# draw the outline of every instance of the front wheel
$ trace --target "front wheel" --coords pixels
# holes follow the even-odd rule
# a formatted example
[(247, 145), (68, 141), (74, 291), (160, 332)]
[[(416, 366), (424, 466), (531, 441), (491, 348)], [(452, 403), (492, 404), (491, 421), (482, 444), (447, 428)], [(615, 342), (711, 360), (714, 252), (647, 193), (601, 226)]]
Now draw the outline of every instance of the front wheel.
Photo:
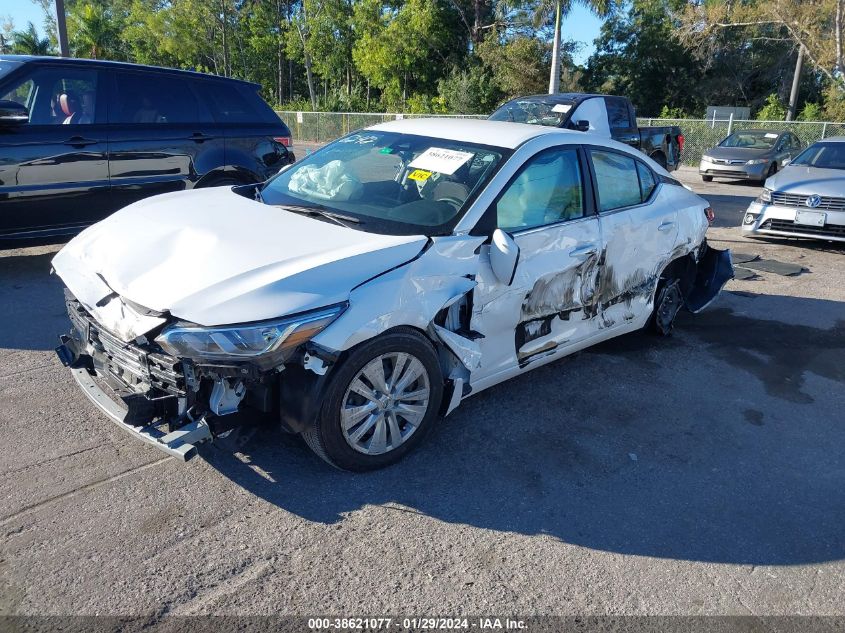
[(315, 425), (303, 433), (304, 440), (318, 456), (338, 468), (354, 471), (374, 470), (395, 463), (422, 441), (437, 417), (443, 393), (443, 379), (436, 353), (430, 342), (416, 331), (402, 328), (365, 342), (355, 349), (337, 368), (325, 394), (323, 405)]

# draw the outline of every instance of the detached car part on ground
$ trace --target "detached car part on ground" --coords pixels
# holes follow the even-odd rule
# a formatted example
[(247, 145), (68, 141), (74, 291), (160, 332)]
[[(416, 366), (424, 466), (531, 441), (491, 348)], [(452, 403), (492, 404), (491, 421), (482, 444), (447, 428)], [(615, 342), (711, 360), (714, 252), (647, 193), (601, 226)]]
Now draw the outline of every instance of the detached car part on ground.
[(497, 383), (601, 341), (646, 327), (667, 333), (682, 306), (696, 312), (712, 301), (733, 273), (729, 252), (706, 247), (709, 206), (654, 163), (625, 145), (592, 135), (526, 125), (485, 121), (409, 120), (382, 124), (339, 139), (261, 185), (168, 194), (138, 202), (84, 231), (55, 256), (52, 264), (67, 286), (67, 303), (73, 326), (57, 351), (89, 397), (122, 426), (166, 452), (187, 458), (197, 443), (231, 429), (237, 411), (257, 410), (278, 415), (285, 430), (302, 434), (311, 448), (328, 462), (345, 469), (366, 470), (392, 464), (421, 441), (438, 416), (452, 412), (463, 399)]
[(845, 242), (845, 137), (836, 137), (817, 142), (805, 150), (781, 171), (766, 180), (764, 189), (759, 198), (751, 203), (743, 220), (742, 231), (745, 236), (773, 236), (806, 238)]

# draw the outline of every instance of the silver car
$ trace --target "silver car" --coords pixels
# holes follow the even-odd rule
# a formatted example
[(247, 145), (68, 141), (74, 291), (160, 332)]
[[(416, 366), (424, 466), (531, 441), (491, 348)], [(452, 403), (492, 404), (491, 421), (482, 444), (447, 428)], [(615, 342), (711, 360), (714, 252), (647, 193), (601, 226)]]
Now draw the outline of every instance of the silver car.
[(820, 239), (845, 242), (845, 137), (836, 137), (817, 142), (805, 150), (781, 171), (766, 181), (763, 191), (759, 198), (750, 204), (743, 221), (742, 230), (744, 235), (772, 235)]
[(717, 146), (705, 152), (700, 163), (699, 172), (705, 182), (710, 182), (715, 177), (735, 179), (747, 179), (762, 182), (775, 173), (787, 161), (798, 155), (805, 145), (797, 136), (787, 131), (754, 129), (735, 132), (726, 138)]

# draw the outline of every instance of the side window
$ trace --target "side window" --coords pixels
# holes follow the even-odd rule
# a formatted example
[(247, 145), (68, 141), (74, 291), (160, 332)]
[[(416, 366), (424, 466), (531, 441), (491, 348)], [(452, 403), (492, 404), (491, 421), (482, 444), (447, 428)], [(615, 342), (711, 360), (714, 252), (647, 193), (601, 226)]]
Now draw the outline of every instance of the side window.
[(197, 81), (197, 87), (204, 101), (208, 105), (215, 120), (219, 123), (261, 123), (264, 119), (246, 97), (233, 85), (221, 82)]
[(30, 115), (30, 124), (37, 125), (66, 124), (91, 124), (96, 121), (97, 109), (97, 71), (71, 68), (59, 68), (45, 67), (36, 69), (30, 74), (22, 77), (14, 84), (5, 89), (3, 94), (0, 98), (14, 101), (28, 108)]
[(590, 150), (593, 166), (596, 176), (600, 211), (610, 211), (618, 208), (640, 204), (641, 200), (641, 193), (637, 167), (634, 159), (618, 153)]
[(554, 148), (540, 153), (529, 160), (500, 196), (496, 207), (498, 226), (505, 230), (518, 230), (541, 226), (584, 216), (584, 201), (580, 166), (576, 148)]
[(189, 86), (189, 82), (169, 76), (163, 76), (152, 73), (142, 73), (120, 72), (115, 74), (114, 107), (109, 121), (113, 123), (157, 124), (178, 123), (195, 123), (200, 121), (198, 103)]
[(622, 128), (626, 129), (632, 127), (627, 104), (623, 99), (611, 97), (605, 97), (605, 99), (610, 127), (615, 129)]
[(656, 186), (656, 182), (652, 171), (647, 166), (636, 160), (636, 165), (640, 183), (641, 201), (644, 202), (648, 200)]

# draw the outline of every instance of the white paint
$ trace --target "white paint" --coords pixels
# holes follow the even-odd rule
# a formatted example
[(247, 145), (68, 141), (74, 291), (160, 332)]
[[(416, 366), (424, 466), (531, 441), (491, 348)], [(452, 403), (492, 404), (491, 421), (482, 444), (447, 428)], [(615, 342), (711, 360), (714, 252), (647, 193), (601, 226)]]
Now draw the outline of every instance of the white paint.
[[(52, 265), (78, 299), (89, 309), (112, 290), (139, 305), (202, 325), (218, 325), (263, 320), (320, 307), (346, 300), (352, 287), (417, 255), (427, 240), (421, 236), (389, 236), (363, 232), (281, 210), (241, 196), (226, 188), (212, 188), (157, 196), (135, 203), (82, 232), (56, 255)], [(137, 336), (144, 332), (133, 330), (125, 333)], [(108, 285), (98, 280), (100, 274)]]
[(555, 104), (552, 109), (553, 112), (560, 113), (567, 113), (572, 108), (572, 104)]
[(599, 96), (594, 98), (589, 98), (579, 104), (574, 113), (571, 115), (570, 119), (574, 124), (581, 120), (588, 120), (590, 123), (589, 132), (593, 133), (606, 138), (610, 138), (611, 134), (606, 107), (605, 100)]
[(447, 175), (452, 175), (460, 167), (473, 157), (473, 153), (435, 147), (431, 147), (423, 152), (410, 163), (408, 167), (437, 172)]

